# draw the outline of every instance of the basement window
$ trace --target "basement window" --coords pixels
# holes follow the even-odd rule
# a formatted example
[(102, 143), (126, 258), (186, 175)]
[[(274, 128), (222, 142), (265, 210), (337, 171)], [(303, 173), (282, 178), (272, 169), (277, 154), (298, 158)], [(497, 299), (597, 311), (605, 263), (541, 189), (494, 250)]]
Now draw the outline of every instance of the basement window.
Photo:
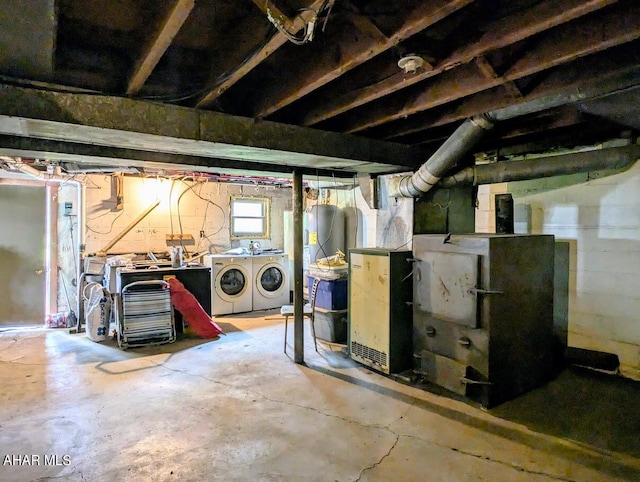
[(231, 197), (230, 213), (231, 238), (237, 239), (248, 238), (269, 238), (269, 224), (270, 202), (270, 198), (248, 197)]

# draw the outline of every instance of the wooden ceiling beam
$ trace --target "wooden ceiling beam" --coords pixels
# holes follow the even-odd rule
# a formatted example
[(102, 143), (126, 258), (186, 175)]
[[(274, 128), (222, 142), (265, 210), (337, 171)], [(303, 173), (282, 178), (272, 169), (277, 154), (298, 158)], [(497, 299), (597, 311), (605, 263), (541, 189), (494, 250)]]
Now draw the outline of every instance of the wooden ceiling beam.
[(350, 36), (348, 41), (336, 43), (345, 49), (338, 58), (328, 55), (321, 63), (314, 58), (309, 59), (294, 71), (290, 71), (286, 83), (273, 85), (265, 90), (254, 112), (254, 117), (266, 117), (332, 81), (359, 65), (393, 47), (410, 37), (452, 14), (475, 0), (433, 0), (422, 5), (407, 15), (407, 20), (393, 35), (386, 37), (367, 17), (352, 15), (349, 19), (358, 29), (357, 41), (353, 41), (354, 35)]
[(170, 46), (173, 39), (179, 31), (188, 17), (195, 5), (195, 0), (177, 0), (160, 27), (155, 33), (144, 53), (137, 63), (130, 78), (127, 89), (127, 95), (132, 96), (139, 92), (159, 61)]
[(640, 4), (627, 4), (624, 9), (611, 11), (603, 15), (588, 18), (583, 22), (569, 24), (564, 28), (551, 31), (537, 42), (525, 55), (508, 68), (504, 75), (500, 77), (487, 76), (487, 64), (481, 69), (476, 68), (478, 64), (471, 63), (449, 71), (437, 77), (423, 90), (413, 92), (409, 95), (395, 96), (387, 101), (374, 104), (364, 112), (358, 112), (351, 123), (343, 126), (341, 130), (347, 133), (356, 133), (395, 120), (403, 118), (464, 97), (538, 73), (588, 55), (640, 38)]
[[(496, 140), (508, 140), (543, 133), (552, 130), (560, 129), (585, 123), (589, 118), (573, 106), (562, 106), (562, 107), (539, 113), (516, 120), (512, 123), (499, 124), (485, 136), (484, 140), (479, 145), (480, 149), (484, 144), (495, 144)], [(402, 140), (412, 144), (410, 138), (414, 138), (413, 143), (423, 146), (434, 144), (436, 150), (450, 135), (450, 130), (442, 125), (428, 133), (428, 137), (420, 133), (407, 136)]]
[[(482, 74), (488, 79), (497, 79), (500, 77), (491, 64), (487, 58), (483, 54), (475, 59), (476, 65)], [(515, 83), (514, 81), (505, 80), (502, 86), (511, 97), (518, 98), (522, 98), (522, 93)]]
[(294, 20), (292, 20), (281, 11), (274, 3), (269, 0), (252, 0), (255, 5), (266, 15), (271, 17), (277, 22), (279, 22), (282, 27), (293, 35), (300, 29), (296, 27)]
[(521, 12), (507, 17), (487, 26), (486, 32), (478, 41), (467, 47), (458, 50), (436, 65), (433, 70), (424, 70), (408, 77), (402, 72), (370, 86), (335, 97), (330, 97), (320, 102), (318, 107), (309, 111), (302, 120), (302, 125), (310, 126), (396, 92), (462, 64), (470, 62), (474, 58), (490, 51), (499, 49), (580, 17), (616, 2), (618, 0), (548, 0), (541, 4), (537, 4), (525, 12)]
[[(286, 36), (280, 32), (276, 32), (270, 40), (243, 62), (240, 66), (224, 75), (223, 79), (213, 86), (212, 89), (199, 100), (196, 106), (198, 108), (205, 108), (209, 106), (225, 92), (272, 54), (288, 42)], [(311, 10), (318, 11), (324, 4), (326, 0), (316, 0), (297, 17), (295, 19), (290, 27), (290, 32), (293, 34), (303, 29), (314, 14)]]
[(573, 126), (585, 122), (586, 116), (573, 106), (564, 106), (560, 108), (536, 114), (525, 120), (518, 125), (512, 126), (505, 125), (502, 129), (498, 129), (494, 135), (501, 139), (508, 139), (542, 133), (548, 130), (559, 129)]
[[(395, 126), (389, 126), (384, 134), (380, 133), (375, 137), (396, 141), (403, 137), (460, 121), (467, 118), (500, 108), (578, 88), (584, 89), (590, 86), (602, 85), (603, 93), (607, 88), (606, 84), (612, 84), (612, 90), (640, 84), (640, 52), (626, 50), (613, 56), (608, 52), (604, 52), (592, 59), (581, 59), (576, 63), (564, 65), (556, 69), (545, 79), (520, 99), (515, 101), (506, 97), (500, 87), (484, 91), (467, 99), (461, 104), (451, 104), (435, 111), (425, 112), (414, 118), (401, 121)], [(634, 79), (628, 82), (628, 77)]]
[(257, 101), (252, 117), (265, 118), (335, 79), (344, 73), (361, 64), (378, 53), (389, 40), (378, 28), (365, 17), (352, 15), (347, 23), (341, 28), (337, 38), (333, 38), (331, 43), (316, 51), (315, 55), (307, 56), (302, 51), (299, 59), (292, 59), (286, 74), (282, 77), (281, 81), (266, 87)]
[(314, 168), (331, 170), (336, 169), (372, 172), (384, 172), (404, 170), (424, 156), (420, 150), (403, 145), (266, 121), (258, 122), (248, 118), (128, 98), (87, 93), (50, 91), (39, 88), (0, 84), (0, 134), (117, 148), (199, 156), (239, 161)]

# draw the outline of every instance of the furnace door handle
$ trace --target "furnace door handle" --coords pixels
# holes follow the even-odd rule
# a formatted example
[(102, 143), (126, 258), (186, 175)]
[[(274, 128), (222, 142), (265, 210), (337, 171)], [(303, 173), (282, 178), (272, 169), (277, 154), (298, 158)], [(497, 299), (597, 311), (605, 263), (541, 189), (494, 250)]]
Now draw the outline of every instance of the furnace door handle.
[(476, 385), (493, 385), (493, 382), (474, 380), (465, 377), (461, 377), (459, 381), (463, 384)]
[(471, 289), (467, 291), (471, 294), (478, 295), (487, 295), (500, 294), (504, 294), (504, 292), (499, 290), (494, 290), (478, 288), (471, 288)]

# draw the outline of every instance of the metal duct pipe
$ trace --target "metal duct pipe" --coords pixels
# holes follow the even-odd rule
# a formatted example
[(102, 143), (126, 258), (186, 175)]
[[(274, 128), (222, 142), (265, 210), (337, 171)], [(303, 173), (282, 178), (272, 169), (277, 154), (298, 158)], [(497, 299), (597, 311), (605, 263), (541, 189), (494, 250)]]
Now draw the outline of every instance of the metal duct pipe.
[(477, 165), (462, 170), (441, 180), (440, 185), (445, 188), (450, 188), (458, 185), (471, 184), (477, 185), (526, 180), (585, 172), (609, 169), (620, 169), (631, 166), (640, 156), (640, 146), (635, 145), (601, 149), (562, 155), (550, 156), (535, 159), (520, 161), (508, 161)]
[(465, 121), (437, 151), (412, 175), (395, 177), (390, 180), (389, 187), (389, 197), (417, 197), (429, 191), (440, 179), (446, 172), (453, 168), (462, 157), (470, 152), (479, 141), (486, 130), (490, 129), (493, 123), (543, 111), (552, 108), (581, 101), (602, 97), (637, 86), (636, 72), (600, 82), (596, 85), (578, 88), (571, 88), (558, 93), (530, 100), (516, 105), (494, 110)]
[(478, 116), (465, 121), (423, 165), (412, 175), (394, 177), (389, 182), (389, 192), (391, 197), (416, 197), (429, 191), (439, 180), (447, 172), (477, 144), (487, 130), (491, 129), (493, 125), (485, 116)]
[[(78, 215), (77, 219), (78, 229), (78, 244), (76, 282), (77, 288), (77, 298), (76, 311), (78, 318), (78, 327), (83, 317), (82, 291), (82, 285), (81, 281), (83, 270), (84, 258), (86, 247), (86, 233), (84, 228), (86, 221), (86, 186), (82, 181), (71, 179), (65, 177), (49, 175), (36, 169), (29, 165), (22, 162), (21, 158), (2, 157), (2, 161), (12, 165), (16, 169), (30, 176), (46, 182), (62, 183), (76, 186), (77, 190), (77, 195)], [(50, 270), (50, 265), (45, 268)]]

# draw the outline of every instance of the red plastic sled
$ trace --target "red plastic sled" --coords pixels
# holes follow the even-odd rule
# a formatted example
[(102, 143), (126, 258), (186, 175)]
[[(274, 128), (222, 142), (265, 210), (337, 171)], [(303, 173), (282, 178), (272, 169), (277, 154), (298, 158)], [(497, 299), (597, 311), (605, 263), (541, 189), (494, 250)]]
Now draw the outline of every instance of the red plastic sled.
[(218, 326), (204, 310), (195, 297), (178, 279), (172, 278), (168, 280), (170, 287), (170, 296), (172, 304), (182, 315), (186, 321), (201, 338), (214, 338), (218, 336), (222, 333), (222, 329)]

